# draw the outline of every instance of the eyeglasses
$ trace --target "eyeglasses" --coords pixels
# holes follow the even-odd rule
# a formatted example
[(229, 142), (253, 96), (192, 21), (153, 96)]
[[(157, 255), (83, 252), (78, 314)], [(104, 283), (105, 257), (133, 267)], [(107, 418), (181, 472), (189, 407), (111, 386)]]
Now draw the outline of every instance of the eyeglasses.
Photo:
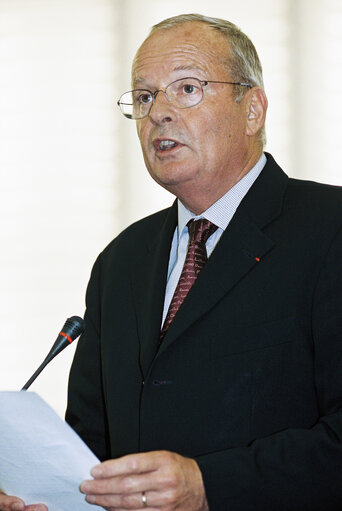
[(190, 108), (197, 105), (202, 101), (204, 94), (203, 88), (210, 83), (215, 83), (235, 85), (252, 88), (252, 84), (241, 82), (229, 82), (206, 80), (201, 80), (191, 77), (175, 80), (167, 86), (165, 90), (156, 90), (155, 92), (145, 89), (135, 89), (122, 94), (117, 103), (120, 108), (123, 115), (128, 118), (134, 120), (141, 119), (149, 115), (151, 108), (154, 103), (159, 92), (163, 92), (170, 103), (172, 103), (177, 108), (183, 109)]

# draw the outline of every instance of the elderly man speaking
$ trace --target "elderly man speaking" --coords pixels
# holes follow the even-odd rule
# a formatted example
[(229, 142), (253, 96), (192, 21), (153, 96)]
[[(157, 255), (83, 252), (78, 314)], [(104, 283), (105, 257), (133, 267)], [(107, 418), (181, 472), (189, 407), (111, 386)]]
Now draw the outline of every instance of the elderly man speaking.
[[(102, 252), (94, 266), (87, 293), (86, 330), (79, 342), (70, 375), (69, 400), (66, 419), (103, 462), (92, 470), (93, 479), (80, 484), (87, 501), (111, 510), (258, 511), (329, 511), (342, 509), (342, 191), (336, 187), (289, 179), (269, 154), (263, 152), (267, 99), (263, 88), (261, 64), (252, 42), (234, 25), (228, 21), (196, 15), (183, 15), (163, 21), (154, 27), (138, 51), (132, 66), (132, 90), (121, 95), (118, 104), (126, 118), (135, 120), (146, 166), (153, 179), (178, 198), (168, 209), (137, 222), (124, 231)], [(11, 502), (25, 507), (20, 500), (2, 495), (2, 509), (11, 509)]]

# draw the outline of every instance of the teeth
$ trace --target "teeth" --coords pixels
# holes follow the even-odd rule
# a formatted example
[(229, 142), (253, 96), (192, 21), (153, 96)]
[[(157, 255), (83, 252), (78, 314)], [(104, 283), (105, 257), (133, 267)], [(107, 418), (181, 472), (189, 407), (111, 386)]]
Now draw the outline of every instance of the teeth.
[(169, 140), (162, 140), (159, 145), (159, 148), (162, 150), (166, 150), (171, 148), (177, 145), (177, 143), (173, 141)]

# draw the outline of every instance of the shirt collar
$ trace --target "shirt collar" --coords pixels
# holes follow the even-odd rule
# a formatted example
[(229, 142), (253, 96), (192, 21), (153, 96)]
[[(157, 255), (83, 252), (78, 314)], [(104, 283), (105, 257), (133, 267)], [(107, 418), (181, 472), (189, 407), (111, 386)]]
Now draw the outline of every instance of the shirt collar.
[(183, 230), (190, 219), (194, 219), (205, 218), (213, 223), (223, 230), (225, 230), (233, 216), (237, 208), (244, 197), (263, 169), (267, 161), (265, 154), (263, 152), (255, 166), (246, 174), (225, 194), (200, 215), (196, 215), (189, 210), (178, 200), (178, 241)]

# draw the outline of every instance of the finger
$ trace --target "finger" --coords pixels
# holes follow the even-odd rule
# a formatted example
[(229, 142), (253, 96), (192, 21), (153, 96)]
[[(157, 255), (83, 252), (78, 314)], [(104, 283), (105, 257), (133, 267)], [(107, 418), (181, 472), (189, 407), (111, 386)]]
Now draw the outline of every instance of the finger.
[[(108, 506), (103, 509), (106, 509), (108, 511), (127, 511), (128, 508), (126, 506), (125, 508), (119, 507), (108, 507)], [(144, 507), (135, 508), (135, 511), (157, 511), (155, 507), (148, 507), (144, 506)]]
[[(125, 495), (115, 495), (111, 494), (99, 495), (87, 495), (86, 500), (89, 503), (104, 507), (111, 510), (130, 509), (147, 511), (149, 509), (154, 509), (157, 504), (158, 500), (155, 492), (148, 492), (148, 497), (146, 493), (146, 505), (144, 505), (142, 497), (144, 493), (140, 492), (135, 494)], [(160, 504), (160, 497), (159, 502)]]
[(33, 505), (29, 505), (24, 508), (25, 511), (48, 511), (48, 509), (46, 505), (42, 504), (31, 504)]
[[(104, 508), (108, 511), (127, 511), (127, 508), (109, 507)], [(156, 511), (156, 508), (148, 507), (141, 507), (135, 510), (136, 511)]]
[(104, 478), (128, 474), (137, 474), (157, 470), (161, 464), (165, 463), (172, 454), (165, 451), (152, 451), (154, 452), (141, 453), (129, 455), (113, 460), (108, 460), (94, 467), (91, 471), (91, 475), (95, 478)]
[(146, 473), (112, 477), (104, 479), (96, 479), (84, 481), (80, 486), (80, 492), (87, 494), (130, 494), (142, 492), (148, 490), (156, 491), (161, 490), (166, 486), (170, 484), (170, 479), (166, 477), (163, 472), (150, 472)]
[[(127, 511), (127, 508), (115, 507), (106, 507), (104, 508), (108, 511)], [(139, 508), (138, 508), (134, 511), (156, 511), (156, 508), (154, 507), (141, 507)]]
[(11, 496), (6, 495), (1, 492), (0, 495), (0, 511), (24, 511), (25, 509), (25, 505), (23, 501), (17, 497)]
[(41, 504), (37, 504), (26, 506), (25, 505), (22, 499), (14, 496), (9, 496), (5, 494), (0, 490), (0, 511), (48, 511), (48, 509), (45, 505)]

